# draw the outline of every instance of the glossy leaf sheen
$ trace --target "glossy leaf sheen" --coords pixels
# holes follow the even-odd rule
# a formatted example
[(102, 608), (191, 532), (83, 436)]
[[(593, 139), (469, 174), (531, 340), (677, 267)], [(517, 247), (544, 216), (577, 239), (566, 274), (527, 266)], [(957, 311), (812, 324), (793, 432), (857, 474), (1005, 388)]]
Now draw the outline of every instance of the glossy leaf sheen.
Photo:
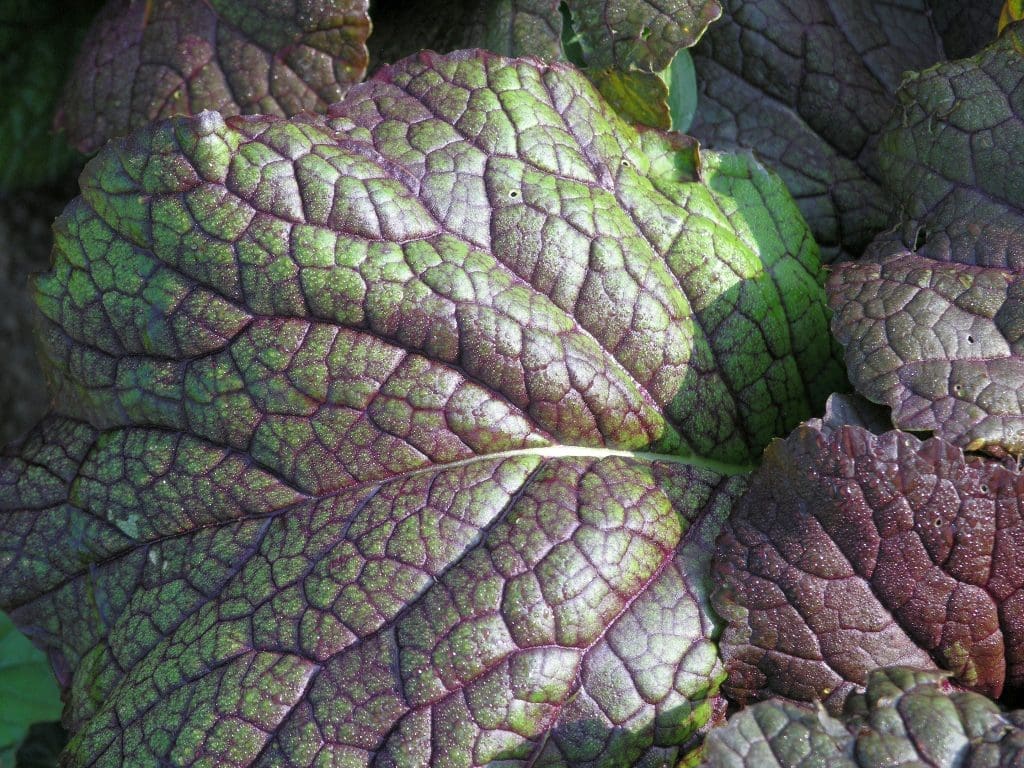
[(570, 764), (668, 762), (721, 710), (715, 621), (707, 605), (707, 572), (713, 538), (765, 442), (814, 410), (843, 377), (831, 349), (815, 247), (779, 181), (749, 158), (697, 153), (690, 142), (653, 132), (638, 135), (603, 104), (585, 78), (567, 67), (465, 52), (408, 59), (353, 90), (327, 117), (222, 119), (214, 113), (160, 123), (102, 151), (82, 176), (82, 193), (57, 222), (54, 267), (36, 281), (42, 351), (57, 409), (0, 467), (0, 602), (48, 648), (69, 690), (70, 765), (119, 765), (128, 760), (222, 766)]
[(366, 0), (304, 0), (294, 3), (247, 0), (145, 0), (110, 0), (91, 26), (65, 90), (58, 124), (67, 130), (70, 141), (83, 152), (93, 152), (109, 139), (160, 118), (210, 109), (226, 114), (292, 115), (302, 111), (321, 111), (341, 97), (349, 85), (363, 78), (368, 63), (365, 42), (370, 30)]
[(816, 710), (778, 698), (752, 705), (733, 716), (726, 727), (711, 732), (705, 746), (706, 768), (800, 768), (826, 765), (832, 768), (872, 768), (883, 765), (966, 766), (970, 768), (1009, 768), (1019, 764), (1024, 744), (1024, 711), (1002, 713), (994, 703), (979, 694), (952, 689), (943, 674), (900, 667), (874, 670), (868, 678), (866, 692), (851, 695), (841, 716), (833, 718), (820, 708)]
[(1006, 30), (1001, 39), (973, 59), (949, 63), (910, 77), (900, 92), (901, 109), (881, 141), (886, 179), (907, 215), (903, 242), (882, 237), (862, 262), (838, 266), (829, 281), (834, 333), (844, 345), (851, 379), (866, 397), (892, 407), (894, 423), (903, 429), (930, 430), (956, 444), (997, 453), (1024, 453), (1024, 359), (1020, 345), (1024, 334), (1024, 209), (1024, 171), (1006, 159), (1024, 151), (1024, 90), (1020, 85), (1024, 72), (1022, 31), (1019, 25)]
[(1024, 580), (1018, 557), (1024, 538), (1024, 479), (1018, 469), (976, 457), (966, 457), (961, 449), (935, 438), (923, 443), (905, 432), (893, 431), (877, 436), (858, 426), (835, 426), (812, 421), (770, 448), (748, 491), (727, 523), (717, 551), (715, 569), (722, 586), (715, 596), (715, 607), (728, 622), (721, 644), (729, 676), (727, 693), (742, 702), (777, 694), (802, 701), (829, 699), (834, 706), (855, 686), (864, 685), (872, 668), (897, 664), (950, 669), (962, 685), (992, 696), (1019, 691), (1024, 683), (1024, 625), (1021, 608)]

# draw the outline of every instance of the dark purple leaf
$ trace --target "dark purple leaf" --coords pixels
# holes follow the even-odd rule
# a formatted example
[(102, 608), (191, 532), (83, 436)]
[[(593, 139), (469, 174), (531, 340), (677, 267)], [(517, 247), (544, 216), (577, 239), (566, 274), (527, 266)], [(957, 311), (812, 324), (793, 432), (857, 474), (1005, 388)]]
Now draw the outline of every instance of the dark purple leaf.
[[(951, 3), (812, 0), (726, 0), (723, 18), (713, 26), (694, 52), (700, 90), (699, 105), (692, 132), (711, 147), (753, 149), (783, 176), (822, 248), (825, 261), (858, 255), (877, 232), (891, 223), (891, 207), (881, 182), (880, 157), (876, 150), (879, 133), (889, 119), (895, 104), (894, 94), (906, 70), (922, 69), (947, 57), (935, 22), (955, 37), (968, 11), (958, 16)], [(999, 0), (973, 3), (979, 15), (998, 14)], [(996, 34), (993, 26), (986, 41)]]
[(960, 448), (934, 438), (923, 443), (908, 433), (893, 431), (877, 436), (855, 425), (824, 431), (809, 425), (798, 428), (788, 439), (771, 444), (751, 486), (726, 525), (716, 553), (716, 575), (722, 586), (714, 597), (716, 609), (728, 622), (721, 644), (729, 675), (727, 693), (741, 702), (777, 694), (799, 700), (828, 700), (834, 707), (876, 667), (903, 664), (952, 670), (960, 684), (992, 696), (1019, 691), (1024, 683), (1024, 569), (1020, 555), (1024, 542), (1024, 479), (1016, 467), (965, 455)]

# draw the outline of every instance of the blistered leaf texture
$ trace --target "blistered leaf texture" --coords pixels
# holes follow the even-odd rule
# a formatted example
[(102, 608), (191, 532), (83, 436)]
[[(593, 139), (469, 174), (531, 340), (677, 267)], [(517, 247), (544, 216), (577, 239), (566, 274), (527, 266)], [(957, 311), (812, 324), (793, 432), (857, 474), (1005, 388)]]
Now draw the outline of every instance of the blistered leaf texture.
[[(718, 0), (677, 0), (668, 4), (636, 0), (573, 0), (564, 5), (557, 0), (465, 0), (440, 4), (426, 3), (381, 4), (374, 13), (379, 22), (369, 43), (376, 59), (386, 62), (422, 49), (446, 50), (476, 46), (509, 56), (535, 56), (548, 61), (571, 61), (584, 69), (609, 103), (628, 121), (655, 128), (685, 130), (689, 125), (689, 114), (685, 126), (671, 120), (677, 101), (697, 96), (689, 82), (676, 82), (670, 95), (668, 70), (677, 53), (695, 44), (707, 27), (722, 14)], [(681, 88), (690, 88), (685, 97), (678, 94)]]
[(779, 698), (761, 702), (738, 712), (725, 727), (711, 732), (705, 744), (705, 755), (707, 768), (797, 768), (826, 765), (832, 768), (875, 768), (882, 765), (987, 768), (1009, 768), (1020, 764), (1024, 714), (1019, 711), (1003, 713), (994, 703), (979, 694), (954, 689), (946, 682), (944, 674), (901, 667), (874, 670), (868, 677), (866, 691), (850, 696), (842, 714), (834, 718), (824, 711)]
[(103, 150), (82, 175), (82, 194), (57, 221), (54, 267), (36, 281), (41, 347), (56, 409), (0, 468), (0, 602), (47, 647), (69, 688), (70, 765), (121, 765), (130, 758), (174, 765), (578, 765), (671, 761), (720, 710), (716, 623), (706, 601), (712, 541), (765, 441), (817, 408), (843, 375), (831, 352), (817, 250), (778, 180), (749, 158), (705, 154), (697, 177), (694, 145), (627, 127), (572, 68), (467, 52), (406, 60), (353, 89), (326, 117), (224, 119), (214, 113), (159, 123)]
[(498, 0), (490, 2), (479, 2), (476, 12), (476, 26), (470, 30), (468, 42), (476, 43), (483, 48), (511, 56), (536, 56), (548, 60), (566, 59), (563, 47), (563, 22), (559, 0)]
[(227, 115), (241, 114), (292, 115), (302, 111), (324, 111), (326, 106), (340, 99), (349, 85), (362, 79), (367, 67), (366, 39), (370, 29), (366, 0), (206, 0), (196, 3), (188, 0), (110, 0), (92, 24), (66, 87), (58, 123), (82, 152), (93, 152), (109, 139), (160, 118), (212, 109)]
[[(665, 70), (679, 50), (693, 46), (701, 37), (709, 25), (721, 16), (722, 10), (718, 0), (674, 0), (668, 4), (645, 0), (569, 0), (566, 4), (576, 38), (588, 67), (617, 69), (624, 73), (635, 70), (651, 73)], [(498, 2), (481, 2), (475, 15), (476, 25), (470, 29), (470, 40), (486, 48), (509, 55), (533, 55), (548, 59), (565, 57), (563, 46), (563, 21), (558, 0), (498, 0)]]
[[(789, 0), (725, 0), (723, 18), (713, 25), (694, 53), (700, 90), (698, 110), (692, 132), (710, 147), (751, 147), (783, 176), (822, 247), (824, 260), (859, 256), (872, 237), (890, 223), (890, 204), (883, 188), (877, 146), (879, 132), (890, 118), (904, 70), (924, 68), (947, 57), (942, 33), (948, 28), (951, 36), (986, 23), (964, 17), (983, 14), (990, 5), (997, 15), (999, 2), (960, 3), (859, 0), (844, 2)], [(950, 47), (959, 54), (971, 43), (950, 40)], [(994, 37), (994, 27), (983, 40)]]
[(1019, 455), (1024, 451), (1024, 358), (1021, 354), (1024, 254), (1023, 171), (1011, 159), (1024, 148), (1024, 90), (1020, 85), (1024, 72), (1020, 27), (1010, 27), (999, 40), (973, 59), (953, 62), (911, 76), (900, 91), (901, 109), (882, 139), (883, 165), (888, 185), (901, 204), (907, 219), (901, 236), (880, 238), (860, 263), (838, 265), (829, 282), (834, 334), (845, 346), (850, 378), (864, 396), (891, 407), (895, 424), (904, 429), (931, 431), (968, 449)]
[(1012, 160), (1024, 145), (1024, 91), (1019, 84), (1024, 70), (1024, 29), (1015, 25), (977, 56), (913, 74), (899, 91), (899, 109), (881, 140), (881, 164), (886, 184), (915, 231), (906, 244), (922, 246), (922, 254), (938, 259), (982, 266), (1000, 266), (1019, 271), (1024, 263), (1024, 209), (1024, 170)]
[(709, 25), (722, 15), (722, 7), (717, 0), (674, 0), (664, 3), (648, 0), (567, 0), (576, 32), (580, 35), (589, 66), (613, 66), (625, 70), (634, 68), (656, 73), (667, 68), (678, 50), (690, 47), (696, 43)]
[(883, 257), (840, 266), (829, 280), (830, 297), (835, 313), (832, 328), (844, 347), (850, 375), (858, 390), (871, 400), (891, 406), (894, 423), (903, 429), (931, 431), (970, 450), (985, 450), (995, 454), (1024, 453), (1024, 358), (1021, 353), (1022, 281), (1017, 272), (994, 267), (979, 267), (938, 261), (901, 249)]
[(1021, 609), (1024, 581), (1019, 555), (1024, 535), (1024, 480), (1017, 466), (965, 455), (961, 449), (936, 438), (923, 442), (905, 432), (891, 431), (877, 436), (860, 427), (810, 422), (770, 447), (749, 491), (726, 524), (714, 565), (722, 587), (715, 595), (715, 608), (728, 621), (721, 647), (729, 674), (728, 693), (740, 701), (779, 695), (798, 700), (825, 700), (836, 707), (854, 686), (863, 686), (873, 668), (899, 664), (952, 670), (959, 684), (991, 696), (1019, 692), (1024, 682), (1024, 613)]

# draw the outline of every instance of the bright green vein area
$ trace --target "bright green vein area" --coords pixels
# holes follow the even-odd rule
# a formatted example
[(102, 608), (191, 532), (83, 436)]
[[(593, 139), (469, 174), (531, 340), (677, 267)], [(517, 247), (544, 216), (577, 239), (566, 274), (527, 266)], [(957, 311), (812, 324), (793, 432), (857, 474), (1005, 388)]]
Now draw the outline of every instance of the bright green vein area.
[[(756, 464), (730, 463), (692, 454), (688, 455), (666, 454), (644, 451), (632, 451), (569, 445), (554, 445), (545, 447), (498, 452), (446, 464), (443, 469), (447, 470), (482, 460), (491, 461), (509, 458), (534, 456), (547, 459), (568, 458), (594, 458), (598, 459), (616, 457), (645, 461), (678, 464), (709, 470), (724, 476), (733, 476), (746, 474), (756, 469)], [(438, 467), (431, 466), (420, 470), (406, 473), (412, 475), (438, 471)]]

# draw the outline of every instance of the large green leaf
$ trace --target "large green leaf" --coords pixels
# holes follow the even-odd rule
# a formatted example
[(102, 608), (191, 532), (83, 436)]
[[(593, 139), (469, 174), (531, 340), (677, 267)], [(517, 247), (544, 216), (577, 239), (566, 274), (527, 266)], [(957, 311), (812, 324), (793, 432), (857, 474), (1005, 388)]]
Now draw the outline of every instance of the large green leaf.
[(48, 649), (68, 689), (69, 765), (481, 765), (503, 760), (541, 765), (672, 761), (721, 711), (715, 618), (706, 605), (712, 538), (766, 442), (811, 413), (843, 379), (829, 341), (817, 249), (779, 180), (748, 157), (702, 154), (680, 137), (632, 130), (572, 68), (463, 52), (410, 58), (354, 89), (326, 117), (225, 119), (214, 113), (160, 123), (102, 151), (82, 176), (82, 193), (57, 222), (53, 269), (36, 281), (41, 347), (56, 410), (0, 467), (0, 602)]

